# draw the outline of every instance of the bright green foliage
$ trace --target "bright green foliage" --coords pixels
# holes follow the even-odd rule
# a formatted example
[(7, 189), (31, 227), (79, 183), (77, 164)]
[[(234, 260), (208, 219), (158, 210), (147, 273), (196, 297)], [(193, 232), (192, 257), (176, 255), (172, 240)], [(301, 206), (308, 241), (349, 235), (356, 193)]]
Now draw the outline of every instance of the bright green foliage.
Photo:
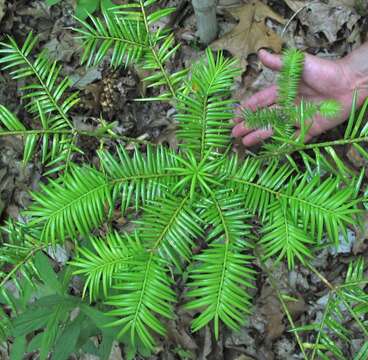
[(33, 61), (31, 53), (37, 43), (37, 38), (30, 33), (21, 48), (11, 37), (8, 43), (1, 43), (0, 53), (2, 56), (0, 60), (3, 70), (8, 70), (13, 79), (33, 79), (33, 83), (27, 85), (22, 88), (25, 94), (23, 98), (27, 103), (26, 109), (39, 120), (42, 130), (24, 132), (25, 128), (18, 119), (2, 106), (0, 110), (0, 123), (5, 129), (0, 128), (0, 132), (6, 132), (10, 135), (25, 135), (24, 162), (29, 161), (35, 150), (38, 139), (42, 137), (42, 162), (51, 168), (45, 174), (49, 174), (62, 170), (66, 171), (70, 163), (72, 153), (79, 151), (74, 144), (75, 138), (70, 135), (74, 127), (68, 111), (79, 101), (77, 92), (65, 97), (66, 92), (70, 87), (70, 82), (68, 78), (61, 79), (60, 74), (61, 67), (55, 62), (50, 62), (45, 52), (40, 53)]
[(179, 139), (183, 140), (186, 147), (194, 152), (199, 153), (201, 159), (212, 148), (219, 148), (228, 146), (230, 139), (230, 134), (229, 129), (232, 123), (224, 121), (233, 117), (234, 100), (225, 100), (224, 97), (230, 95), (233, 79), (238, 73), (234, 59), (226, 59), (219, 53), (216, 59), (208, 49), (206, 62), (204, 59), (194, 66), (192, 72), (193, 72), (189, 85), (192, 91), (188, 94), (183, 94), (178, 103), (178, 112), (177, 119), (179, 123), (179, 128), (177, 134)]
[(31, 99), (27, 105), (31, 113), (42, 114), (46, 116), (51, 115), (50, 123), (57, 129), (62, 129), (68, 126), (71, 126), (71, 122), (68, 116), (68, 112), (73, 105), (78, 101), (75, 93), (62, 100), (63, 95), (69, 86), (69, 80), (65, 78), (58, 82), (61, 67), (55, 62), (50, 62), (48, 58), (44, 52), (38, 55), (33, 62), (28, 58), (37, 43), (37, 39), (31, 32), (20, 49), (13, 39), (9, 37), (9, 43), (2, 43), (1, 54), (4, 54), (0, 61), (3, 66), (3, 70), (11, 70), (10, 73), (14, 79), (21, 79), (33, 76), (38, 80), (39, 84), (26, 85), (23, 89), (26, 93), (23, 99)]
[(272, 204), (272, 211), (273, 215), (270, 219), (268, 223), (263, 229), (264, 235), (259, 243), (263, 245), (263, 247), (265, 254), (268, 258), (278, 253), (278, 258), (280, 259), (286, 256), (287, 258), (289, 268), (293, 268), (294, 266), (295, 257), (303, 263), (311, 259), (312, 257), (312, 249), (310, 248), (314, 241), (312, 237), (306, 236), (305, 232), (300, 224), (294, 220), (291, 214), (288, 202), (282, 199), (277, 203)]
[(219, 321), (222, 321), (231, 328), (238, 329), (244, 322), (244, 313), (249, 313), (250, 298), (246, 291), (246, 287), (253, 287), (252, 282), (255, 271), (247, 267), (252, 258), (242, 252), (250, 246), (250, 226), (245, 222), (250, 219), (246, 212), (242, 210), (244, 199), (242, 195), (234, 194), (220, 191), (209, 199), (203, 201), (202, 208), (202, 217), (205, 223), (211, 226), (207, 235), (210, 246), (200, 254), (194, 256), (193, 270), (191, 272), (191, 281), (188, 285), (192, 289), (186, 294), (190, 298), (196, 298), (187, 304), (186, 308), (191, 309), (206, 308), (204, 312), (193, 321), (192, 327), (194, 331), (200, 329), (210, 321), (214, 319), (215, 336), (219, 336)]
[(139, 1), (139, 2), (117, 6), (111, 11), (102, 9), (104, 21), (90, 15), (90, 24), (85, 21), (80, 21), (83, 28), (75, 30), (80, 34), (80, 38), (83, 42), (84, 53), (81, 61), (89, 66), (101, 63), (107, 53), (111, 52), (110, 62), (113, 67), (135, 63), (139, 63), (142, 68), (151, 73), (145, 79), (149, 87), (167, 86), (167, 90), (161, 93), (157, 99), (153, 98), (149, 100), (169, 100), (173, 98), (177, 98), (182, 89), (185, 82), (188, 69), (184, 69), (174, 73), (169, 73), (166, 69), (166, 64), (176, 53), (179, 48), (175, 43), (173, 34), (169, 34), (165, 29), (152, 32), (151, 28), (155, 23), (171, 13), (173, 9), (160, 9), (147, 14), (146, 9), (156, 1)]
[[(91, 14), (100, 9), (100, 7), (103, 9), (108, 9), (114, 6), (114, 5), (111, 0), (76, 0), (77, 3), (75, 16), (80, 19), (83, 20), (87, 18), (89, 14)], [(46, 0), (46, 3), (50, 6), (55, 5), (61, 2), (63, 0)]]
[(88, 288), (94, 290), (89, 293), (91, 301), (98, 298), (101, 283), (104, 295), (106, 296), (113, 283), (113, 274), (119, 271), (126, 266), (127, 261), (131, 258), (131, 254), (128, 248), (117, 233), (111, 233), (105, 239), (95, 238), (90, 238), (89, 240), (94, 250), (82, 247), (78, 249), (79, 256), (73, 264), (80, 269), (74, 273), (85, 275), (87, 279), (84, 288), (84, 293)]
[(51, 180), (47, 186), (41, 185), (43, 191), (38, 193), (33, 193), (34, 203), (26, 213), (31, 217), (30, 225), (42, 228), (40, 240), (46, 243), (55, 243), (58, 241), (63, 241), (67, 237), (75, 238), (78, 232), (84, 235), (89, 234), (93, 227), (97, 227), (101, 222), (104, 217), (105, 210), (104, 207), (106, 203), (111, 203), (110, 187), (108, 182), (102, 174), (94, 169), (85, 167), (86, 168), (77, 168), (71, 172), (71, 174), (65, 177), (62, 185), (55, 181)]
[(174, 315), (172, 305), (176, 300), (175, 292), (171, 288), (173, 283), (168, 275), (165, 262), (152, 252), (148, 252), (142, 247), (133, 255), (134, 259), (128, 269), (121, 271), (116, 276), (119, 282), (114, 288), (120, 293), (117, 295), (111, 295), (105, 304), (111, 305), (116, 308), (108, 313), (119, 318), (109, 326), (123, 326), (118, 335), (118, 338), (129, 331), (132, 344), (136, 343), (137, 335), (147, 348), (154, 348), (155, 341), (149, 330), (152, 330), (161, 335), (166, 335), (166, 329), (162, 323), (156, 316), (159, 315), (165, 318), (172, 319)]
[[(200, 226), (200, 219), (191, 207), (190, 200), (188, 196), (179, 197), (168, 195), (151, 202), (145, 207), (145, 211), (141, 219), (136, 222), (142, 230), (141, 239), (147, 248), (152, 249), (158, 249), (159, 254), (162, 259), (169, 259), (180, 268), (180, 259), (183, 258), (189, 262), (191, 255), (191, 250), (195, 244), (193, 241), (203, 235), (203, 231)], [(172, 226), (167, 227), (168, 223)]]
[[(364, 262), (363, 258), (359, 258), (350, 264), (344, 282), (330, 289), (326, 306), (325, 306), (322, 319), (316, 323), (293, 329), (293, 331), (300, 332), (316, 332), (315, 343), (305, 345), (313, 349), (312, 359), (316, 354), (318, 359), (330, 359), (332, 354), (335, 359), (342, 360), (346, 359), (344, 354), (337, 344), (337, 339), (344, 342), (349, 342), (352, 335), (350, 327), (345, 325), (347, 313), (357, 321), (357, 326), (367, 338), (368, 333), (368, 328), (365, 319), (368, 312), (368, 294), (364, 289), (367, 284), (367, 278), (365, 274)], [(367, 347), (363, 346), (360, 352), (353, 359), (364, 359), (367, 353)]]
[(326, 100), (320, 104), (319, 103), (319, 107), (318, 111), (321, 116), (327, 118), (332, 118), (338, 115), (341, 111), (341, 104), (336, 101), (332, 100)]
[(283, 62), (278, 81), (278, 102), (282, 108), (288, 108), (293, 106), (297, 96), (302, 73), (304, 65), (304, 53), (303, 53), (297, 49), (291, 49), (284, 52)]
[(162, 147), (154, 147), (148, 146), (145, 155), (137, 149), (135, 149), (132, 156), (125, 150), (123, 146), (117, 148), (118, 160), (109, 153), (105, 151), (101, 151), (98, 153), (103, 171), (109, 180), (112, 187), (112, 191), (114, 198), (121, 195), (121, 205), (122, 211), (125, 211), (132, 203), (137, 211), (141, 204), (154, 199), (161, 195), (162, 191), (177, 180), (176, 174), (171, 169), (176, 166), (176, 159), (172, 150)]
[(77, 30), (83, 42), (84, 54), (82, 58), (82, 63), (86, 62), (88, 66), (99, 64), (103, 59), (110, 48), (113, 47), (114, 51), (111, 60), (112, 66), (118, 66), (124, 59), (127, 65), (142, 58), (144, 50), (148, 45), (148, 36), (144, 29), (144, 25), (142, 22), (134, 21), (120, 17), (105, 11), (104, 14), (106, 20), (106, 26), (99, 18), (91, 17), (93, 26), (86, 21), (81, 22), (85, 27)]
[(214, 320), (214, 327), (216, 338), (219, 334), (219, 321), (223, 321), (226, 325), (235, 330), (239, 329), (244, 323), (243, 319), (246, 313), (250, 313), (250, 298), (245, 289), (252, 286), (253, 278), (253, 272), (245, 266), (250, 263), (250, 257), (230, 249), (230, 244), (227, 243), (223, 244), (211, 244), (209, 248), (205, 250), (201, 254), (194, 257), (194, 261), (198, 262), (201, 265), (193, 269), (191, 277), (193, 281), (188, 284), (195, 289), (188, 292), (186, 296), (197, 298), (187, 303), (186, 308), (191, 309), (206, 308), (194, 321), (192, 325), (193, 331), (198, 330), (207, 324), (209, 321)]
[[(318, 112), (326, 116), (335, 115), (339, 107), (331, 101), (315, 105), (302, 102), (294, 106), (303, 63), (301, 53), (293, 51), (286, 52), (280, 82), (280, 109), (253, 112), (254, 125), (277, 127), (277, 150), (286, 152), (270, 161), (262, 161), (274, 151), (240, 160), (230, 149), (229, 121), (233, 116), (234, 101), (229, 100), (234, 79), (240, 73), (234, 60), (226, 59), (221, 52), (214, 56), (210, 50), (191, 68), (171, 74), (165, 66), (179, 48), (166, 28), (153, 33), (150, 26), (170, 13), (170, 9), (150, 11), (155, 0), (119, 6), (103, 12), (103, 20), (91, 16), (78, 31), (85, 51), (82, 59), (87, 65), (98, 64), (107, 57), (113, 67), (133, 64), (150, 72), (145, 82), (161, 91), (150, 99), (171, 101), (177, 111), (179, 145), (176, 151), (160, 145), (149, 145), (128, 150), (122, 142), (111, 152), (102, 147), (97, 151), (99, 166), (78, 165), (70, 162), (66, 171), (58, 149), (60, 142), (70, 144), (68, 160), (76, 151), (73, 146), (79, 134), (69, 117), (70, 106), (76, 103), (77, 95), (69, 95), (67, 81), (59, 78), (60, 69), (57, 64), (49, 63), (45, 54), (39, 55), (34, 62), (28, 59), (36, 40), (30, 35), (21, 49), (12, 39), (0, 49), (4, 56), (0, 62), (13, 71), (13, 76), (32, 77), (37, 80), (26, 87), (27, 109), (39, 119), (43, 130), (27, 130), (19, 119), (4, 108), (0, 107), (1, 135), (12, 133), (26, 137), (37, 136), (43, 143), (41, 149), (48, 160), (54, 153), (58, 161), (54, 176), (45, 179), (46, 184), (32, 194), (33, 204), (23, 213), (24, 221), (6, 226), (7, 243), (0, 252), (1, 265), (11, 265), (14, 270), (9, 274), (2, 273), (2, 284), (13, 282), (24, 290), (22, 307), (16, 307), (6, 290), (0, 299), (21, 314), (9, 323), (1, 321), (8, 337), (13, 335), (8, 329), (22, 323), (23, 329), (18, 334), (20, 346), (26, 347), (25, 334), (44, 328), (31, 346), (40, 349), (43, 359), (50, 352), (57, 358), (60, 344), (70, 343), (69, 349), (75, 349), (75, 338), (82, 335), (83, 326), (68, 316), (77, 303), (84, 318), (93, 322), (89, 335), (97, 333), (111, 346), (111, 334), (135, 349), (154, 349), (157, 337), (166, 336), (166, 321), (174, 318), (178, 300), (183, 298), (185, 308), (196, 311), (191, 330), (196, 331), (211, 323), (218, 338), (223, 323), (234, 331), (246, 324), (246, 315), (250, 313), (252, 301), (249, 289), (255, 285), (254, 259), (282, 261), (286, 260), (290, 269), (298, 262), (307, 265), (321, 246), (338, 245), (340, 233), (344, 234), (348, 225), (355, 222), (361, 178), (351, 177), (347, 187), (341, 174), (322, 177), (320, 170), (312, 161), (303, 169), (288, 154), (303, 146), (301, 138), (294, 141), (289, 136), (292, 124), (299, 119), (304, 125)], [(64, 273), (55, 274), (44, 259), (36, 256), (58, 245), (73, 245), (72, 258)], [(71, 271), (84, 279), (84, 293), (99, 310), (88, 306), (68, 293)], [(27, 304), (34, 289), (28, 290), (24, 283), (46, 284), (52, 293), (51, 297), (41, 297), (33, 306)], [(112, 221), (117, 209), (133, 225), (131, 231), (116, 231)], [(362, 120), (359, 116), (357, 125), (350, 126), (346, 139), (353, 140), (360, 131)], [(362, 264), (349, 270), (349, 279), (361, 276)], [(105, 127), (89, 135), (99, 137), (112, 135)], [(31, 160), (35, 145), (25, 145), (26, 160)], [(345, 298), (363, 297), (356, 288), (351, 288)], [(184, 294), (178, 294), (175, 284), (186, 281)], [(365, 308), (354, 306), (354, 314), (363, 313)], [(45, 136), (52, 144), (45, 146)], [(285, 148), (279, 142), (285, 139)]]

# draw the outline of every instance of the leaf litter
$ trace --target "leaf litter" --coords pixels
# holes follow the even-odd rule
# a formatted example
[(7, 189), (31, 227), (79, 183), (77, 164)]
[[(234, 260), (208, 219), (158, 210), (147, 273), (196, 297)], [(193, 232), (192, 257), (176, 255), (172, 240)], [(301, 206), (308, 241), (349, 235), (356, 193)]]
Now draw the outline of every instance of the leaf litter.
[(211, 48), (216, 50), (223, 49), (229, 51), (233, 56), (237, 57), (240, 61), (242, 68), (246, 68), (248, 55), (256, 52), (262, 48), (270, 48), (276, 52), (280, 52), (282, 47), (282, 41), (280, 37), (266, 26), (266, 19), (272, 19), (280, 24), (284, 24), (285, 20), (268, 6), (258, 0), (254, 0), (240, 7), (228, 9), (230, 13), (239, 23), (233, 29), (211, 44)]

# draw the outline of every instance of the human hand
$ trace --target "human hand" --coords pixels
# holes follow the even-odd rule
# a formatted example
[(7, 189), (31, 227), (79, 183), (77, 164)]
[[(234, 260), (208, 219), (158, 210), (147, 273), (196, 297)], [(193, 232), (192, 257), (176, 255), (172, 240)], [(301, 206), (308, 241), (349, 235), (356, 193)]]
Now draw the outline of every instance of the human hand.
[[(353, 94), (355, 89), (359, 88), (357, 104), (359, 108), (368, 94), (368, 73), (364, 64), (367, 58), (368, 47), (366, 44), (346, 58), (337, 60), (330, 60), (322, 59), (312, 55), (306, 54), (305, 59), (304, 68), (297, 98), (297, 104), (302, 98), (306, 101), (319, 103), (324, 100), (333, 99), (337, 100), (342, 106), (342, 110), (339, 116), (333, 119), (327, 119), (318, 115), (314, 117), (307, 135), (305, 139), (307, 141), (316, 136), (332, 128), (345, 121), (349, 116), (351, 109)], [(246, 127), (246, 120), (238, 118), (234, 121), (238, 124), (233, 128), (232, 135), (237, 138), (241, 138), (242, 143), (247, 147), (255, 145), (268, 138), (273, 134), (272, 129), (251, 129)], [(273, 85), (255, 94), (248, 99), (241, 103), (241, 107), (250, 109), (254, 111), (260, 108), (276, 105), (277, 101), (277, 86)], [(259, 53), (259, 58), (263, 65), (275, 71), (280, 71), (282, 64), (281, 57), (270, 53), (262, 49)]]

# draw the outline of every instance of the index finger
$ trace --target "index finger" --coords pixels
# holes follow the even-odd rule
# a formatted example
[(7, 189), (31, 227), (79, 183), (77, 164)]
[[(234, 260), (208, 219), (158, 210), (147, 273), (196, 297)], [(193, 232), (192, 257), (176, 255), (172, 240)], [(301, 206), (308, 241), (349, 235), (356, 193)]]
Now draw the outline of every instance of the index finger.
[(238, 116), (234, 120), (234, 122), (238, 123), (244, 120), (240, 117), (242, 108), (247, 108), (255, 112), (257, 109), (273, 105), (277, 102), (277, 86), (273, 85), (256, 93), (249, 98), (243, 102), (241, 102), (239, 107), (237, 108), (236, 112)]

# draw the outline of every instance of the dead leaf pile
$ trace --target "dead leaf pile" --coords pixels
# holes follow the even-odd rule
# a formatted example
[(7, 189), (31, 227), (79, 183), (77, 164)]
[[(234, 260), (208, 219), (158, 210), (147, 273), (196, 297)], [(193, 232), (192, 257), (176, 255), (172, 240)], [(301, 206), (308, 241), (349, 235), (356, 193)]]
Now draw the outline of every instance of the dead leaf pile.
[(337, 41), (343, 40), (354, 47), (360, 45), (358, 21), (362, 18), (357, 12), (354, 0), (332, 0), (328, 2), (316, 1), (284, 0), (289, 8), (294, 11), (296, 17), (304, 28), (305, 38), (308, 45), (314, 47), (329, 47)]
[(256, 52), (262, 48), (268, 48), (280, 53), (282, 46), (282, 39), (266, 25), (266, 20), (271, 19), (281, 24), (285, 24), (285, 19), (276, 13), (268, 6), (258, 0), (253, 0), (243, 6), (228, 10), (233, 17), (239, 21), (238, 25), (222, 37), (211, 44), (211, 48), (216, 50), (225, 49), (240, 60), (242, 68), (246, 68), (248, 55)]

